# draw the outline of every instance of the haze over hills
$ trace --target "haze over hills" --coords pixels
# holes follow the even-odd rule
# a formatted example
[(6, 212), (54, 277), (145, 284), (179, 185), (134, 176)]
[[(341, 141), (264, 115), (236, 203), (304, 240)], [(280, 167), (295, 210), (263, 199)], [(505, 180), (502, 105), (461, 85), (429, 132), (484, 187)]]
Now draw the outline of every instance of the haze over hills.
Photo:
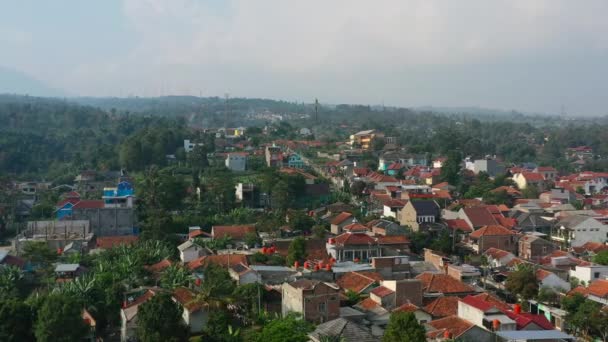
[(33, 96), (50, 97), (62, 97), (67, 95), (64, 91), (57, 89), (22, 72), (0, 66), (0, 93), (17, 94), (25, 94)]

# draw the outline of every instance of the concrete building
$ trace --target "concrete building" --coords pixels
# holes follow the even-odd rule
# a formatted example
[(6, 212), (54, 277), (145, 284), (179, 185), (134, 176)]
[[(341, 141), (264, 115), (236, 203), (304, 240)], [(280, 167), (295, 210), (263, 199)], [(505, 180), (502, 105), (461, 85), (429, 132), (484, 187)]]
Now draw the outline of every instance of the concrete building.
[(237, 172), (242, 172), (246, 170), (247, 154), (243, 153), (228, 153), (225, 160), (225, 165), (229, 170)]
[(552, 242), (535, 235), (524, 234), (520, 239), (518, 243), (519, 257), (530, 260), (536, 262), (541, 258), (560, 248), (556, 244)]
[(196, 244), (192, 240), (188, 240), (177, 247), (179, 251), (180, 255), (180, 259), (183, 263), (187, 263), (200, 257), (207, 254), (204, 248)]
[(587, 284), (589, 284), (594, 281), (600, 279), (608, 279), (608, 266), (602, 265), (589, 265), (587, 266), (575, 266), (575, 270), (570, 270), (569, 273), (570, 277), (574, 277)]
[(604, 243), (608, 238), (608, 226), (594, 218), (588, 216), (578, 215), (570, 215), (572, 216), (567, 216), (559, 221), (556, 228), (553, 229), (551, 239), (556, 242), (568, 247), (579, 247), (590, 241)]
[(505, 168), (501, 165), (494, 159), (482, 159), (473, 161), (473, 172), (476, 174), (483, 172), (487, 173), (490, 177), (495, 177), (501, 175), (505, 173)]
[(196, 295), (190, 290), (184, 287), (179, 287), (175, 289), (172, 297), (174, 301), (180, 305), (182, 309), (182, 317), (191, 334), (197, 334), (202, 332), (206, 326), (209, 318), (209, 308), (208, 304), (196, 298)]
[(282, 286), (282, 315), (284, 316), (291, 312), (300, 313), (305, 320), (315, 323), (323, 323), (338, 318), (340, 314), (340, 302), (339, 287), (335, 284), (323, 282), (317, 280), (301, 279), (291, 283), (284, 283)]
[(401, 225), (408, 226), (415, 231), (419, 231), (421, 227), (427, 224), (435, 223), (440, 214), (440, 206), (434, 201), (420, 200), (418, 201), (408, 201), (404, 207), (398, 213), (397, 218)]
[(269, 167), (274, 167), (279, 168), (283, 166), (283, 154), (280, 147), (274, 146), (267, 146), (265, 149), (265, 155), (266, 165)]
[(492, 225), (483, 227), (469, 234), (468, 239), (465, 243), (470, 248), (477, 253), (480, 254), (491, 248), (501, 249), (510, 252), (514, 253), (518, 250), (517, 236), (513, 231), (499, 225)]

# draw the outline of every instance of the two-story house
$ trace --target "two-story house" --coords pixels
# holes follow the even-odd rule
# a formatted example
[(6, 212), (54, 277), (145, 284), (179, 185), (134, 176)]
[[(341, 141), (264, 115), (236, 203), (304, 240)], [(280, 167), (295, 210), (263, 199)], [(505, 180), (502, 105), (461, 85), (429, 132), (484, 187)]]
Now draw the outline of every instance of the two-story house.
[(340, 301), (339, 288), (336, 284), (324, 282), (317, 280), (301, 279), (291, 283), (284, 283), (282, 286), (282, 314), (284, 316), (291, 312), (300, 313), (305, 320), (316, 323), (321, 323), (338, 318), (340, 314)]
[(556, 244), (552, 242), (535, 235), (524, 234), (519, 240), (518, 244), (519, 246), (519, 257), (533, 261), (538, 262), (540, 258), (547, 255), (560, 248)]
[(517, 237), (515, 232), (499, 225), (492, 225), (483, 227), (471, 233), (468, 237), (469, 241), (468, 246), (472, 248), (476, 253), (481, 254), (490, 248), (495, 248), (500, 249), (514, 253), (516, 252), (518, 247), (517, 242)]
[(417, 231), (426, 224), (431, 224), (436, 222), (440, 214), (440, 208), (436, 201), (420, 200), (413, 200), (407, 202), (405, 206), (398, 213), (397, 218), (401, 225), (409, 226), (412, 230)]
[(247, 153), (240, 153), (237, 152), (233, 153), (229, 153), (226, 155), (225, 164), (226, 168), (227, 168), (232, 171), (238, 172), (242, 172), (246, 170)]
[(551, 239), (556, 242), (568, 247), (578, 247), (590, 241), (604, 243), (608, 238), (608, 227), (593, 217), (580, 215), (569, 215), (559, 220), (555, 228), (553, 229)]

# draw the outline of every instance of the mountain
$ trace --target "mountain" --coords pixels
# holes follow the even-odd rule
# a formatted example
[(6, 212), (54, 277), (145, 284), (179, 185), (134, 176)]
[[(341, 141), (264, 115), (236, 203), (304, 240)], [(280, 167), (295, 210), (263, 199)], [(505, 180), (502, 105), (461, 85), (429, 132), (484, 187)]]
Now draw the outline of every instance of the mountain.
[(34, 96), (53, 97), (62, 97), (66, 96), (66, 93), (28, 75), (16, 70), (3, 67), (0, 67), (0, 94), (25, 94)]

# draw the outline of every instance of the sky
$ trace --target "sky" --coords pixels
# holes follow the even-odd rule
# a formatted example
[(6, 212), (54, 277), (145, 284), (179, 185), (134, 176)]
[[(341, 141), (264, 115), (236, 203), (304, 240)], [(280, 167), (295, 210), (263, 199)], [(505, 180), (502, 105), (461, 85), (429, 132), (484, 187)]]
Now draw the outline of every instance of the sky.
[(448, 1), (422, 0), (384, 0), (370, 1), (348, 0), (113, 0), (93, 1), (71, 0), (0, 0), (0, 86), (11, 89), (11, 78), (2, 76), (1, 69), (19, 73), (70, 96), (151, 96), (184, 94), (208, 96), (255, 97), (311, 102), (316, 98), (323, 103), (385, 104), (398, 106), (479, 107), (559, 114), (563, 108), (569, 115), (608, 115), (608, 0), (470, 0)]

